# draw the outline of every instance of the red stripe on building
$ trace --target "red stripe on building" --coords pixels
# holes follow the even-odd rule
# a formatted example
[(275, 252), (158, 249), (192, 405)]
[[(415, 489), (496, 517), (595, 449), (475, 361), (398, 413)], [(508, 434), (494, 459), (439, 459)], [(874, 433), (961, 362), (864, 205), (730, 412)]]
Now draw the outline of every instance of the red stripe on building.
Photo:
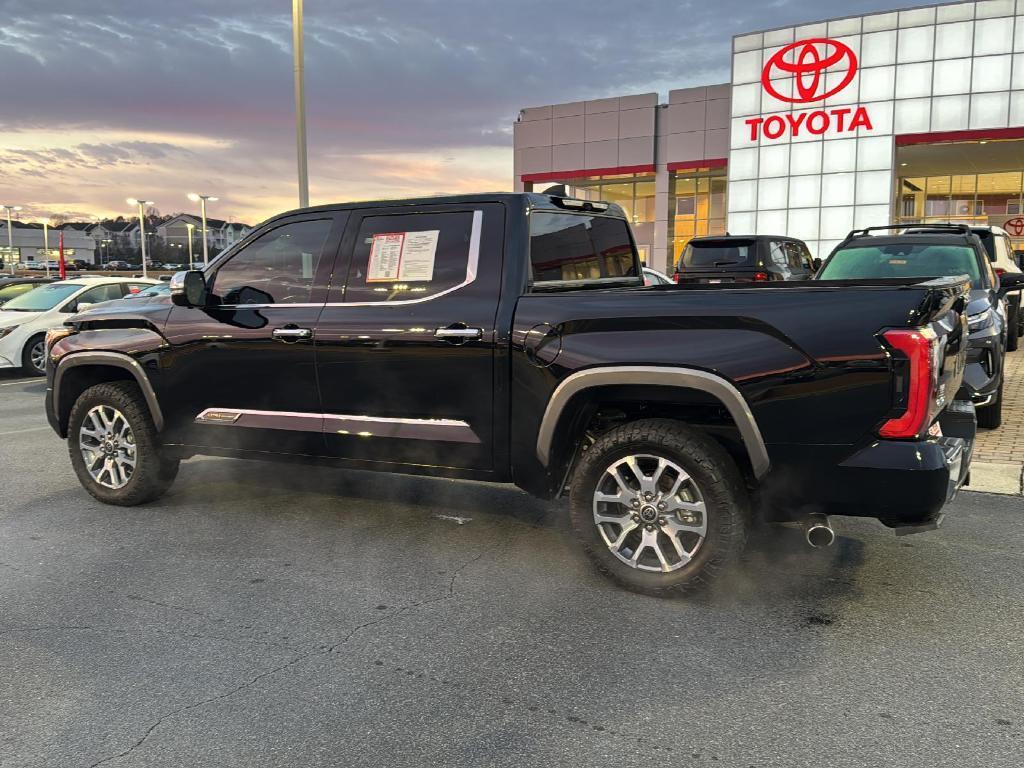
[(910, 134), (899, 135), (895, 137), (896, 146), (906, 146), (920, 144), (928, 144), (946, 142), (981, 140), (1019, 139), (1024, 138), (1024, 128), (1020, 127), (1000, 129), (982, 129)]
[(521, 180), (525, 182), (550, 181), (560, 181), (594, 176), (654, 173), (655, 164), (638, 165), (603, 168), (568, 170), (539, 173), (521, 174)]
[(714, 158), (710, 159), (669, 163), (667, 167), (669, 171), (687, 170), (692, 170), (700, 168), (705, 168), (714, 169), (727, 167), (727, 158)]

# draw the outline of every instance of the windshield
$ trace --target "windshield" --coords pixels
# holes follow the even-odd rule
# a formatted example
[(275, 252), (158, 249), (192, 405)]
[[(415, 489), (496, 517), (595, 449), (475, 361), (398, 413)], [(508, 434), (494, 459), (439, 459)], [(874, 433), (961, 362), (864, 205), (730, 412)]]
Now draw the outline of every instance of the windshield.
[(741, 265), (753, 266), (756, 254), (756, 240), (740, 240), (712, 241), (692, 241), (686, 246), (679, 262), (678, 268), (711, 268)]
[(932, 278), (967, 274), (974, 285), (980, 284), (981, 278), (977, 258), (974, 249), (963, 245), (912, 243), (891, 243), (884, 245), (867, 245), (842, 249), (834, 253), (824, 266), (818, 278), (828, 280), (925, 277)]
[(81, 284), (56, 283), (41, 286), (11, 300), (2, 306), (4, 310), (15, 311), (37, 312), (50, 310), (82, 288)]

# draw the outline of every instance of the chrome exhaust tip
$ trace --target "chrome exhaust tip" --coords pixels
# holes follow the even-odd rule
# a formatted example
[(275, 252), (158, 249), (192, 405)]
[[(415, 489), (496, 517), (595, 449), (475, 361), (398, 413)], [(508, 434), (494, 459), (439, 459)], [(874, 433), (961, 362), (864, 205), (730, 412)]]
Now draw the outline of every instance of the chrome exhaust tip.
[(823, 514), (810, 514), (804, 520), (805, 537), (808, 544), (813, 547), (818, 548), (829, 547), (834, 543), (836, 536), (828, 517)]

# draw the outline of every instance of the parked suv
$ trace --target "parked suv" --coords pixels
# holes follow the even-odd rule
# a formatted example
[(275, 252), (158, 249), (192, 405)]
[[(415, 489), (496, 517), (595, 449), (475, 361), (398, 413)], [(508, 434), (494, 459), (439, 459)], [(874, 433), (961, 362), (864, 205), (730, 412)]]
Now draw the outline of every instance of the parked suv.
[(1006, 346), (1006, 320), (1002, 308), (1003, 300), (1011, 291), (1019, 291), (1024, 282), (1022, 273), (1006, 273), (1000, 281), (978, 236), (966, 225), (933, 225), (893, 234), (900, 224), (852, 231), (832, 252), (815, 278), (828, 281), (842, 280), (861, 281), (874, 278), (917, 277), (926, 278), (967, 275), (971, 282), (970, 301), (967, 308), (970, 339), (964, 382), (966, 393), (976, 405), (979, 426), (994, 428), (1001, 425), (1004, 361)]
[(784, 280), (806, 280), (812, 276), (820, 262), (813, 258), (803, 240), (782, 236), (726, 236), (700, 237), (690, 240), (677, 262), (673, 278), (677, 284), (709, 284), (739, 282), (758, 282)]
[(905, 534), (932, 529), (968, 474), (975, 427), (972, 403), (957, 401), (966, 353), (966, 276), (832, 285), (821, 283), (644, 286), (638, 254), (624, 211), (613, 204), (537, 194), (494, 194), (330, 205), (289, 212), (264, 223), (201, 271), (179, 272), (171, 282), (171, 300), (116, 301), (79, 313), (49, 337), (46, 406), (49, 423), (68, 444), (70, 462), (86, 491), (107, 504), (133, 505), (156, 499), (172, 484), (182, 459), (199, 454), (298, 462), (509, 483), (546, 499), (569, 493), (568, 515), (579, 542), (601, 571), (633, 589), (654, 594), (687, 591), (710, 581), (740, 555), (754, 514), (804, 523), (809, 541), (823, 545), (835, 538), (822, 512), (876, 518)]
[[(1019, 265), (1008, 232), (997, 226), (971, 226), (969, 230), (980, 238), (997, 276), (1001, 278), (1005, 273), (1018, 273), (1022, 271)], [(1011, 293), (1006, 299), (1007, 335), (1007, 351), (1014, 351), (1018, 349), (1019, 337), (1024, 335), (1024, 315), (1021, 311), (1021, 293)], [(934, 231), (929, 224), (907, 228), (907, 233), (918, 233)]]

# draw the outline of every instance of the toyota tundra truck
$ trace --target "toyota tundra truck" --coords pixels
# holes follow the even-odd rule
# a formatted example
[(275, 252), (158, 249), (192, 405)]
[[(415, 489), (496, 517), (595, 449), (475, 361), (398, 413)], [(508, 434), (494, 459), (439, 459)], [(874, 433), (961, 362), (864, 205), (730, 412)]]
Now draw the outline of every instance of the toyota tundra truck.
[(47, 418), (68, 444), (72, 467), (88, 493), (109, 505), (136, 505), (156, 499), (172, 485), (182, 460), (197, 455), (330, 464), (343, 467), (510, 483), (543, 499), (567, 495), (572, 531), (598, 569), (629, 589), (651, 594), (682, 593), (709, 582), (739, 557), (751, 527), (764, 521), (804, 524), (811, 543), (831, 542), (830, 514), (875, 518), (901, 534), (933, 529), (967, 477), (975, 431), (974, 405), (956, 400), (965, 366), (967, 278), (644, 286), (637, 249), (623, 211), (613, 204), (526, 192), (332, 205), (296, 210), (268, 220), (202, 270), (175, 274), (169, 298), (108, 303), (75, 315), (47, 338)]

